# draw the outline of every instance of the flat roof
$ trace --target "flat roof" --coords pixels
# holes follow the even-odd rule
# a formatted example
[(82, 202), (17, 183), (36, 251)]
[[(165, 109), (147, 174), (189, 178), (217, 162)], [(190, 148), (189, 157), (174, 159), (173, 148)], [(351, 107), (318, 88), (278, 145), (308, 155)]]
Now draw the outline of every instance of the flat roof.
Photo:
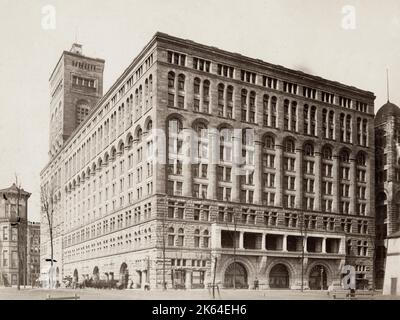
[(358, 87), (351, 86), (335, 81), (326, 79), (319, 76), (312, 75), (299, 70), (290, 69), (280, 65), (269, 63), (260, 59), (256, 59), (245, 56), (241, 54), (223, 50), (213, 46), (204, 45), (191, 40), (175, 37), (161, 32), (157, 32), (154, 37), (169, 40), (175, 41), (175, 42), (192, 46), (199, 47), (205, 50), (212, 51), (219, 54), (230, 56), (230, 57), (242, 60), (247, 61), (254, 64), (258, 64), (265, 67), (278, 70), (279, 71), (287, 73), (294, 74), (302, 78), (308, 78), (319, 82), (323, 81), (327, 84), (347, 90), (355, 91), (361, 94), (373, 95), (375, 97), (373, 92), (357, 88)]

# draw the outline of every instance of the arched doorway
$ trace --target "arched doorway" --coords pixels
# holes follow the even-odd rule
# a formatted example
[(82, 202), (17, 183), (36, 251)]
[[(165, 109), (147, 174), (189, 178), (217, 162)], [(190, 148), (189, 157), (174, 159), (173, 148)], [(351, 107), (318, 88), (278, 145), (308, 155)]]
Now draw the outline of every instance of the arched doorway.
[(328, 289), (327, 280), (327, 270), (324, 266), (320, 265), (315, 265), (311, 270), (309, 276), (309, 286), (310, 290), (326, 290)]
[(99, 269), (96, 265), (93, 270), (93, 280), (94, 282), (98, 282), (100, 280), (100, 276)]
[(126, 289), (128, 285), (129, 277), (129, 273), (128, 268), (126, 263), (122, 263), (121, 267), (120, 268), (120, 282), (121, 282), (124, 289)]
[(235, 262), (229, 265), (225, 272), (224, 283), (224, 287), (227, 288), (234, 288), (234, 287), (239, 289), (248, 288), (247, 272), (244, 266), (240, 263)]
[(283, 264), (276, 264), (271, 270), (269, 276), (269, 285), (271, 289), (289, 289), (289, 284), (290, 278), (288, 268)]

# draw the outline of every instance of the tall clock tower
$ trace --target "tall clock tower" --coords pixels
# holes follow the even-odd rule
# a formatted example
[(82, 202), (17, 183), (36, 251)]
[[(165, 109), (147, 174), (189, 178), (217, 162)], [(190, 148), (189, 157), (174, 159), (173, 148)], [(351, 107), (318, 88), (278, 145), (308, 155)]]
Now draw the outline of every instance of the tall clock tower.
[(49, 79), (51, 100), (50, 105), (50, 131), (49, 152), (50, 158), (55, 156), (72, 133), (84, 120), (103, 95), (103, 82), (104, 60), (85, 56), (82, 52), (82, 45), (74, 43), (69, 51), (64, 51), (59, 60)]

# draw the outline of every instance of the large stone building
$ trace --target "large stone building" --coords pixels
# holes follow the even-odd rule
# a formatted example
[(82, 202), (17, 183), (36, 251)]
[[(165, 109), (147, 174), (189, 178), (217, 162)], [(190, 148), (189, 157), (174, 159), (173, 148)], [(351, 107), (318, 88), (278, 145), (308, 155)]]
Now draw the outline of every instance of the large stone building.
[(387, 237), (399, 231), (400, 229), (400, 108), (392, 103), (388, 102), (378, 111), (375, 119), (376, 161), (376, 256), (375, 260), (376, 282), (376, 288), (382, 289), (384, 281), (386, 255), (387, 253)]
[[(0, 286), (4, 286), (17, 285), (18, 281), (18, 276), (20, 276), (20, 285), (27, 284), (27, 224), (28, 200), (31, 194), (13, 184), (11, 187), (0, 190), (0, 251), (1, 255), (0, 260)], [(19, 273), (18, 270), (18, 260), (20, 262)], [(17, 224), (19, 219), (19, 227)]]
[[(356, 268), (359, 286), (372, 283), (375, 226), (374, 219), (374, 95), (370, 92), (186, 40), (157, 33), (105, 94), (101, 96), (103, 60), (86, 57), (80, 52), (64, 52), (51, 78), (51, 117), (59, 120), (51, 122), (50, 161), (41, 174), (43, 185), (50, 185), (54, 191), (56, 277), (68, 276), (118, 279), (126, 285), (130, 279), (139, 287), (148, 282), (153, 287), (180, 287), (193, 288), (202, 287), (214, 278), (225, 287), (250, 287), (256, 278), (263, 287), (320, 289), (340, 280), (341, 267), (348, 263)], [(49, 241), (43, 219), (41, 233), (41, 261), (49, 257)], [(77, 121), (83, 103), (90, 111), (83, 121)], [(89, 88), (93, 94), (87, 98)]]

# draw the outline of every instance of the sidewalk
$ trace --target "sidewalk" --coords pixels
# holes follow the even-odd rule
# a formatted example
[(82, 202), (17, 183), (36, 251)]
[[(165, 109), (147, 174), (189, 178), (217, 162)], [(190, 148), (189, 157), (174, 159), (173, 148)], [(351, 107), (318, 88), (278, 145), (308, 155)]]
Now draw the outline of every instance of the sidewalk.
[[(211, 292), (205, 289), (179, 290), (169, 289), (165, 291), (161, 289), (146, 291), (142, 289), (114, 290), (94, 289), (90, 288), (73, 290), (74, 289), (57, 289), (51, 290), (39, 288), (23, 288), (19, 291), (15, 288), (0, 288), (0, 300), (45, 300), (49, 294), (52, 298), (71, 297), (77, 294), (80, 300), (212, 300)], [(312, 300), (332, 300), (333, 298), (328, 295), (326, 291), (307, 291), (303, 292), (291, 290), (243, 290), (221, 289), (219, 297), (216, 291), (216, 300)], [(395, 297), (379, 295), (363, 297), (359, 299), (378, 300), (389, 300), (393, 299), (400, 300), (400, 296)]]

